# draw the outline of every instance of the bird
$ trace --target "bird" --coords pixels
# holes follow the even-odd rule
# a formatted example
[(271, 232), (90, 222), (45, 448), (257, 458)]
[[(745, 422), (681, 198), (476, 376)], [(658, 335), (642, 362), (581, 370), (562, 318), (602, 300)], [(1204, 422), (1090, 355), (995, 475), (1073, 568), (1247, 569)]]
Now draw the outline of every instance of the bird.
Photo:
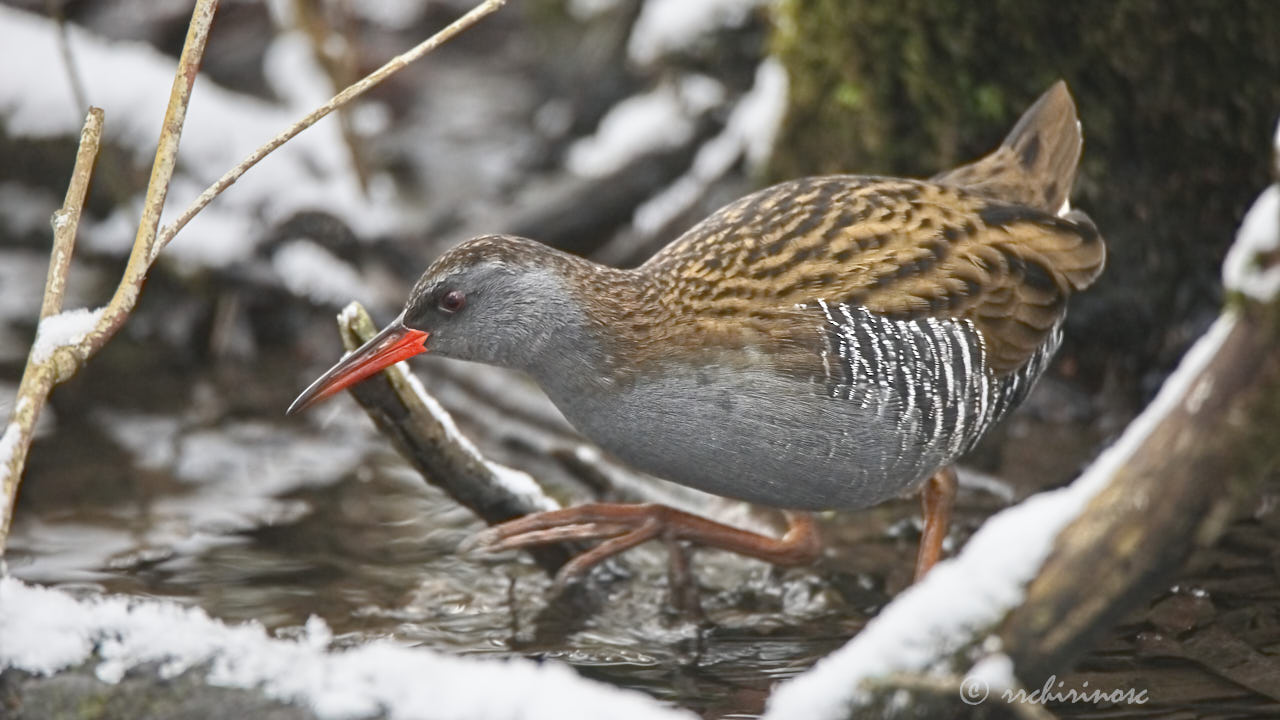
[(1105, 264), (1105, 244), (1093, 222), (1068, 202), (1082, 150), (1082, 131), (1066, 82), (1057, 81), (1026, 111), (997, 149), (976, 161), (924, 179), (855, 175), (812, 176), (776, 184), (721, 207), (634, 269), (611, 268), (525, 238), (496, 234), (469, 239), (436, 258), (414, 286), (402, 312), (374, 338), (330, 368), (288, 408), (291, 415), (400, 361), (424, 352), (523, 371), (536, 382), (572, 425), (587, 438), (638, 470), (685, 486), (782, 510), (788, 527), (780, 537), (758, 534), (661, 504), (591, 503), (523, 516), (482, 531), (475, 545), (494, 551), (565, 541), (597, 542), (559, 569), (558, 583), (577, 579), (605, 559), (653, 539), (717, 548), (781, 565), (812, 564), (823, 552), (814, 512), (863, 509), (916, 491), (922, 495), (924, 523), (914, 569), (917, 581), (940, 559), (956, 493), (955, 462), (1026, 397), (1059, 348), (1069, 297), (1091, 285)]

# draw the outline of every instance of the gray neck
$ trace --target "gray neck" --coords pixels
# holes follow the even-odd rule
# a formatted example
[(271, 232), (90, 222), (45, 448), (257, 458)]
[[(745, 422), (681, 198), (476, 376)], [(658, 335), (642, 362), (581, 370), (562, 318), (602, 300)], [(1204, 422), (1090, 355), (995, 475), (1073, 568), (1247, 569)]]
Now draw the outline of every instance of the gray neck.
[(591, 319), (575, 308), (558, 314), (554, 323), (550, 323), (546, 332), (541, 332), (531, 337), (525, 352), (509, 359), (511, 367), (528, 373), (554, 400), (564, 395), (594, 390), (607, 383), (606, 374), (614, 361), (614, 354), (602, 341), (598, 332), (593, 331)]
[[(549, 274), (535, 281), (541, 284), (537, 309), (529, 314), (530, 325), (523, 335), (521, 346), (513, 352), (505, 352), (502, 364), (528, 373), (559, 406), (564, 399), (587, 392), (598, 393), (612, 388), (614, 372), (628, 362), (629, 348), (637, 342), (636, 333), (643, 333), (644, 324), (636, 322), (633, 314), (646, 300), (642, 288), (642, 282), (634, 273), (608, 268), (600, 268), (592, 274), (594, 282), (586, 287), (570, 287)], [(574, 295), (578, 290), (595, 295), (590, 299)]]

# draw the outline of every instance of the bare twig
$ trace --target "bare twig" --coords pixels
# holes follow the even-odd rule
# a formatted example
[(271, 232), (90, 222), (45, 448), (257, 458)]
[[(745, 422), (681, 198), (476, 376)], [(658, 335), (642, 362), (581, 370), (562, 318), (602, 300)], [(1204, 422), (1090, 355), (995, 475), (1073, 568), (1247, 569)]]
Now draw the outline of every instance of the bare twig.
[[(218, 0), (197, 0), (171, 91), (135, 240), (122, 279), (108, 304), (94, 313), (92, 329), (45, 350), (35, 343), (28, 359), (11, 420), (0, 440), (0, 557), (3, 553), (20, 478), (33, 436), (36, 420), (53, 386), (69, 378), (121, 328), (135, 306), (150, 267), (160, 251), (186, 223), (256, 163), (315, 122), (423, 56), (504, 5), (506, 0), (485, 0), (468, 13), (410, 51), (399, 56), (351, 86), (258, 149), (206, 191), (171, 225), (160, 232), (159, 222), (176, 163), (177, 152), (192, 88), (197, 76)], [(42, 323), (59, 311), (72, 249), (71, 242), (80, 213), (79, 205), (56, 216), (66, 248), (55, 244), (50, 273), (52, 298), (47, 291), (42, 310)], [(82, 171), (79, 160), (67, 198), (82, 200), (93, 162), (91, 157)]]
[(210, 24), (217, 5), (217, 0), (202, 0), (196, 7), (175, 78), (147, 191), (143, 212), (125, 273), (111, 304), (131, 309), (135, 302), (142, 280), (162, 245), (156, 241), (160, 218), (171, 178), (176, 164), (176, 155), (191, 90), (198, 72)]
[[(39, 342), (32, 345), (15, 404), (13, 418), (0, 442), (5, 449), (0, 475), (3, 496), (0, 500), (0, 554), (7, 538), (13, 506), (25, 460), (33, 437), (35, 424), (53, 386), (71, 377), (78, 367), (106, 343), (124, 323), (136, 302), (153, 254), (159, 219), (176, 162), (176, 155), (187, 108), (218, 0), (198, 0), (189, 28), (171, 93), (147, 190), (142, 218), (125, 273), (111, 301), (98, 314), (92, 329), (68, 343), (56, 347), (46, 356), (41, 355)], [(79, 152), (68, 198), (76, 203), (55, 215), (55, 244), (51, 259), (50, 284), (42, 305), (42, 327), (46, 321), (45, 311), (57, 312), (60, 306), (73, 239), (101, 131), (101, 114), (99, 110), (92, 155)]]
[(224, 191), (267, 155), (330, 113), (379, 84), (414, 61), (431, 52), (480, 20), (504, 6), (507, 0), (485, 0), (466, 14), (411, 50), (394, 58), (358, 82), (348, 87), (324, 104), (256, 150), (202, 193), (173, 223), (165, 228), (155, 248), (156, 253), (171, 240), (180, 230), (215, 197)]
[(104, 118), (103, 109), (90, 107), (84, 123), (72, 177), (61, 209), (55, 212), (52, 219), (54, 234), (53, 246), (40, 315), (42, 319), (58, 314), (61, 310), (71, 260), (74, 250), (78, 226), (99, 148)]
[[(90, 178), (100, 145), (104, 114), (100, 108), (90, 108), (83, 127), (72, 176), (63, 207), (53, 215), (54, 238), (41, 312), (42, 319), (58, 313), (61, 309), (77, 228)], [(0, 502), (0, 556), (7, 532), (21, 472), (40, 412), (55, 381), (54, 368), (28, 361), (21, 379), (11, 421), (0, 436)]]

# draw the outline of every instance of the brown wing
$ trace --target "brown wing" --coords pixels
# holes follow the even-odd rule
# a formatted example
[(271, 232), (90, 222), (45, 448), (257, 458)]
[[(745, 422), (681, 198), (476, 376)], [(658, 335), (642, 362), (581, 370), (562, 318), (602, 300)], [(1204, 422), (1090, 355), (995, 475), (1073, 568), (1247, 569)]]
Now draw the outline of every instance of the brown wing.
[(1086, 287), (1101, 270), (1106, 251), (1094, 227), (1082, 214), (1061, 218), (1027, 207), (1005, 203), (961, 188), (927, 182), (850, 176), (832, 176), (791, 181), (750, 195), (718, 211), (655, 256), (640, 269), (661, 284), (661, 303), (702, 318), (767, 317), (782, 309), (817, 301), (854, 303), (893, 318), (937, 317), (971, 319), (984, 335), (992, 367), (999, 373), (1019, 368), (1040, 345), (1064, 311), (1068, 293)]

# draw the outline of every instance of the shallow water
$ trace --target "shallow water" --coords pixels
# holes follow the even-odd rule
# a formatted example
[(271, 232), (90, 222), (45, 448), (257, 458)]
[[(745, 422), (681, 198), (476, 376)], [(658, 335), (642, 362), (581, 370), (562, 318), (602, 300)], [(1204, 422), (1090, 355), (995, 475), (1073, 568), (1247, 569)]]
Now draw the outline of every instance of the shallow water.
[[(457, 544), (483, 526), (405, 466), (352, 402), (343, 397), (298, 420), (280, 413), (307, 373), (286, 356), (212, 370), (169, 370), (164, 352), (148, 356), (127, 340), (109, 348), (102, 361), (55, 395), (54, 418), (31, 458), (10, 544), (9, 567), (19, 578), (89, 592), (120, 592), (192, 603), (227, 621), (258, 621), (282, 635), (296, 634), (311, 615), (325, 619), (341, 647), (383, 636), (460, 654), (520, 655), (568, 662), (586, 676), (641, 691), (712, 717), (752, 717), (761, 711), (772, 684), (802, 671), (850, 638), (909, 581), (918, 533), (917, 502), (901, 500), (864, 512), (824, 517), (828, 553), (816, 567), (783, 570), (713, 551), (694, 555), (703, 617), (671, 609), (664, 548), (654, 544), (634, 550), (606, 573), (589, 602), (551, 596), (545, 574), (523, 554), (461, 555)], [(1056, 715), (1076, 717), (1274, 717), (1277, 705), (1222, 678), (1203, 658), (1189, 660), (1149, 639), (1188, 613), (1181, 605), (1211, 597), (1211, 610), (1257, 647), (1280, 649), (1280, 589), (1274, 564), (1276, 515), (1273, 503), (1235, 527), (1221, 550), (1189, 568), (1187, 581), (1127, 620), (1065, 679), (1098, 687), (1148, 687), (1158, 704), (1109, 708), (1087, 704), (1053, 706)], [(1045, 397), (1015, 418), (978, 458), (997, 465), (999, 480), (968, 474), (949, 545), (956, 547), (991, 513), (1042, 486), (1066, 481), (1099, 440), (1100, 430), (1074, 424), (1078, 418), (1037, 412)], [(480, 388), (438, 382), (439, 365), (423, 363), (416, 369), (446, 402), (460, 403), (457, 419), (490, 452), (513, 465), (540, 453), (491, 425), (505, 416), (544, 426), (547, 421), (536, 395), (506, 393), (501, 409), (477, 404)], [(1060, 410), (1059, 388), (1050, 384), (1040, 391)], [(563, 428), (543, 431), (560, 438)]]
[[(716, 714), (758, 712), (771, 683), (800, 671), (853, 635), (871, 613), (887, 600), (883, 578), (802, 569), (782, 571), (718, 553), (696, 558), (705, 621), (669, 610), (664, 549), (652, 547), (633, 552), (603, 587), (604, 598), (583, 614), (548, 597), (549, 581), (538, 567), (517, 552), (494, 556), (458, 554), (457, 545), (483, 525), (404, 466), (350, 400), (341, 399), (301, 422), (268, 412), (286, 401), (274, 390), (244, 401), (252, 386), (208, 377), (195, 381), (189, 393), (155, 397), (149, 371), (134, 372), (135, 387), (103, 381), (106, 364), (56, 397), (54, 428), (34, 449), (9, 546), (8, 566), (18, 578), (89, 592), (118, 592), (195, 604), (228, 621), (255, 620), (285, 635), (297, 632), (311, 615), (325, 619), (341, 646), (383, 636), (462, 654), (514, 654), (567, 661), (587, 675)], [(912, 539), (885, 536), (884, 544), (910, 555)]]

